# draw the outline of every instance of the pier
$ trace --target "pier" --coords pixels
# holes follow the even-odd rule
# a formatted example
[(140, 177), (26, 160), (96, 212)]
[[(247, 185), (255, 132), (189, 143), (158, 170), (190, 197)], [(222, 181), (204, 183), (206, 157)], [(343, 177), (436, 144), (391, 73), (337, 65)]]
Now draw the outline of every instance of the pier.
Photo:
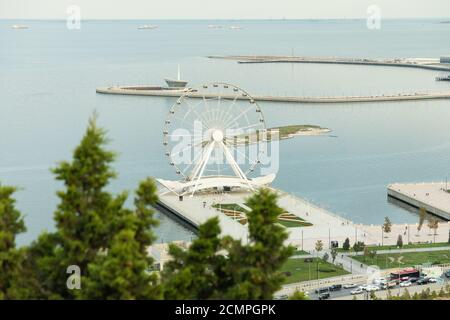
[(404, 184), (398, 183), (389, 185), (387, 189), (388, 196), (405, 203), (415, 208), (423, 208), (428, 212), (441, 218), (448, 221), (450, 220), (450, 193), (449, 193), (445, 182), (436, 182), (434, 183), (414, 183)]
[(235, 55), (223, 56), (217, 55), (215, 56), (207, 56), (211, 59), (217, 59), (234, 60), (241, 64), (260, 63), (302, 63), (325, 64), (336, 64), (378, 66), (399, 67), (417, 68), (438, 71), (450, 71), (450, 64), (440, 63), (439, 59), (421, 59), (415, 58), (403, 59), (380, 59), (358, 58), (321, 57), (284, 56), (268, 56), (264, 55), (258, 56), (249, 56)]
[[(435, 241), (437, 242), (447, 242), (450, 224), (446, 222), (439, 223), (439, 230), (435, 239), (426, 227), (417, 232), (417, 224), (393, 224), (391, 234), (382, 233), (381, 225), (370, 225), (356, 223), (312, 203), (302, 198), (278, 189), (270, 188), (279, 194), (278, 205), (290, 213), (312, 224), (312, 226), (286, 228), (289, 236), (285, 244), (290, 244), (299, 249), (307, 251), (313, 251), (318, 240), (322, 240), (325, 250), (329, 250), (331, 241), (338, 241), (340, 248), (347, 237), (351, 244), (361, 241), (368, 245), (395, 245), (399, 234), (403, 235), (404, 241), (414, 243), (418, 242), (422, 243)], [(234, 193), (197, 194), (192, 197), (188, 196), (184, 197), (182, 201), (174, 194), (159, 195), (158, 207), (162, 206), (176, 216), (195, 228), (213, 217), (218, 217), (223, 236), (228, 235), (245, 243), (248, 241), (248, 230), (247, 226), (217, 210), (211, 205), (221, 203), (234, 203), (242, 205), (252, 192), (232, 192)], [(381, 212), (379, 216), (384, 217)]]
[[(319, 97), (291, 96), (251, 95), (255, 101), (262, 102), (302, 103), (353, 103), (376, 102), (408, 101), (419, 100), (435, 100), (450, 99), (450, 90), (443, 92), (402, 93), (394, 95), (353, 96)], [(178, 98), (187, 92), (183, 90), (166, 90), (159, 87), (139, 86), (112, 86), (110, 87), (97, 88), (95, 92), (102, 94), (132, 95), (143, 96), (168, 97)], [(191, 98), (217, 98), (212, 94), (204, 94), (193, 91), (186, 94)], [(228, 99), (233, 100), (235, 96), (222, 95), (222, 99)], [(237, 98), (243, 100), (248, 99), (248, 97), (243, 96)]]

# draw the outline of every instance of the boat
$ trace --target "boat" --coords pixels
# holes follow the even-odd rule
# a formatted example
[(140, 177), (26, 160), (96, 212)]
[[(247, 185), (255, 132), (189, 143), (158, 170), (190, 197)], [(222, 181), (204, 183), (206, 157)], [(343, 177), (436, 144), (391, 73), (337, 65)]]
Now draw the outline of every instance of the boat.
[(208, 25), (208, 28), (213, 29), (218, 29), (224, 27), (221, 25)]
[(188, 82), (188, 81), (181, 80), (180, 70), (180, 66), (178, 64), (178, 71), (177, 78), (176, 80), (168, 78), (164, 79), (167, 84), (168, 88), (169, 89), (173, 90), (174, 89), (184, 89), (186, 86)]
[(14, 25), (10, 28), (18, 30), (21, 29), (28, 29), (29, 27), (25, 25)]
[(229, 29), (235, 30), (239, 30), (243, 28), (241, 26), (237, 26), (233, 25), (229, 27), (231, 28)]
[(149, 29), (155, 29), (159, 27), (156, 25), (146, 25), (148, 24), (140, 26), (136, 29), (142, 30)]

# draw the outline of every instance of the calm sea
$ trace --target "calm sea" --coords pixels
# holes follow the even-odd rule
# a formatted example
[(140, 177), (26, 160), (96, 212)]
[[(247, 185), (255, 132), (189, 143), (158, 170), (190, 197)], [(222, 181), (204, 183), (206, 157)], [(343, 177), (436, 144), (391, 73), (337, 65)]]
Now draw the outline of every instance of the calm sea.
[[(174, 103), (174, 99), (97, 95), (95, 87), (117, 84), (163, 84), (163, 77), (176, 77), (177, 65), (181, 64), (182, 76), (193, 85), (216, 81), (231, 82), (254, 94), (292, 95), (296, 94), (309, 96), (375, 94), (439, 90), (450, 90), (450, 83), (434, 82), (438, 72), (409, 69), (377, 67), (316, 65), (240, 65), (235, 62), (206, 59), (206, 55), (243, 54), (266, 54), (362, 57), (437, 57), (450, 54), (450, 25), (436, 20), (393, 20), (383, 21), (381, 30), (368, 30), (364, 20), (289, 21), (84, 21), (79, 31), (69, 31), (63, 21), (3, 21), (0, 25), (0, 182), (21, 187), (17, 194), (18, 206), (26, 216), (28, 232), (20, 237), (20, 243), (29, 243), (42, 231), (54, 229), (52, 217), (57, 201), (55, 193), (62, 186), (54, 180), (49, 169), (61, 160), (70, 159), (71, 153), (83, 134), (89, 117), (95, 109), (100, 113), (99, 123), (108, 130), (111, 141), (110, 148), (120, 153), (115, 167), (120, 176), (110, 185), (111, 191), (134, 190), (139, 180), (151, 175), (169, 179), (176, 178), (163, 153), (161, 130), (169, 107)], [(393, 182), (432, 181), (444, 180), (450, 172), (450, 101), (324, 105), (261, 103), (268, 126), (295, 124), (315, 124), (330, 128), (336, 137), (303, 137), (282, 142), (280, 153), (280, 169), (274, 186), (308, 199), (352, 220), (368, 223), (380, 223), (386, 215), (396, 222), (411, 222), (417, 219), (416, 214), (386, 202), (386, 185)], [(192, 232), (161, 214), (157, 214), (162, 224), (156, 229), (160, 241), (192, 238)], [(143, 23), (160, 25), (156, 30), (136, 30)], [(30, 25), (29, 30), (14, 30), (9, 27), (14, 24)], [(225, 29), (209, 29), (208, 24), (223, 24)], [(240, 25), (242, 30), (230, 30), (229, 25)]]

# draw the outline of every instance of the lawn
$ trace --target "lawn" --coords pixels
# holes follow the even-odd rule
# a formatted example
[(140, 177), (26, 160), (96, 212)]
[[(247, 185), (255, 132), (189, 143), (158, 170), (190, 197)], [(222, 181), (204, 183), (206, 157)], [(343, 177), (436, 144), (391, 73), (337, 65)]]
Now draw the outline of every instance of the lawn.
[[(350, 273), (330, 263), (324, 262), (323, 260), (315, 258), (311, 259), (299, 258), (290, 258), (285, 264), (282, 268), (282, 272), (290, 272), (291, 275), (286, 277), (285, 284), (313, 280), (317, 280), (318, 274), (320, 279), (332, 277), (349, 274)], [(304, 262), (311, 260), (313, 262)], [(318, 272), (316, 271), (318, 266)], [(319, 264), (316, 263), (319, 261)]]
[(243, 213), (245, 213), (246, 210), (241, 206), (235, 203), (230, 203), (232, 204), (214, 204), (211, 206), (217, 209), (226, 210), (235, 211)]
[(352, 256), (352, 258), (365, 264), (372, 265), (376, 265), (382, 269), (394, 268), (403, 267), (410, 267), (423, 264), (425, 263), (438, 264), (450, 263), (450, 250), (444, 250), (440, 251), (418, 252), (410, 252), (390, 254), (379, 254), (374, 257), (376, 258), (365, 257), (361, 255), (359, 256)]
[(294, 221), (289, 221), (278, 219), (278, 223), (287, 228), (301, 227), (305, 227), (313, 225), (312, 224), (308, 222), (297, 220), (299, 221), (292, 220)]
[[(450, 248), (450, 244), (446, 242), (442, 242), (444, 243), (432, 243), (412, 244), (404, 244), (402, 248), (403, 249), (425, 248), (442, 247), (449, 246)], [(374, 250), (378, 251), (383, 250), (400, 249), (395, 245), (386, 245), (382, 246), (367, 246), (369, 250)], [(347, 250), (347, 251), (339, 247), (338, 252), (353, 252), (353, 250)]]

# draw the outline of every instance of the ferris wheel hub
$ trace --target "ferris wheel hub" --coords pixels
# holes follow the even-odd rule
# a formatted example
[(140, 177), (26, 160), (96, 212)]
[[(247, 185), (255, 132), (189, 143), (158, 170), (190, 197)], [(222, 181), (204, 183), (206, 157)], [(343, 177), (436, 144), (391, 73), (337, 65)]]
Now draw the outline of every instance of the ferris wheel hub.
[(213, 141), (218, 142), (222, 141), (224, 137), (223, 131), (217, 129), (213, 131), (212, 136)]

